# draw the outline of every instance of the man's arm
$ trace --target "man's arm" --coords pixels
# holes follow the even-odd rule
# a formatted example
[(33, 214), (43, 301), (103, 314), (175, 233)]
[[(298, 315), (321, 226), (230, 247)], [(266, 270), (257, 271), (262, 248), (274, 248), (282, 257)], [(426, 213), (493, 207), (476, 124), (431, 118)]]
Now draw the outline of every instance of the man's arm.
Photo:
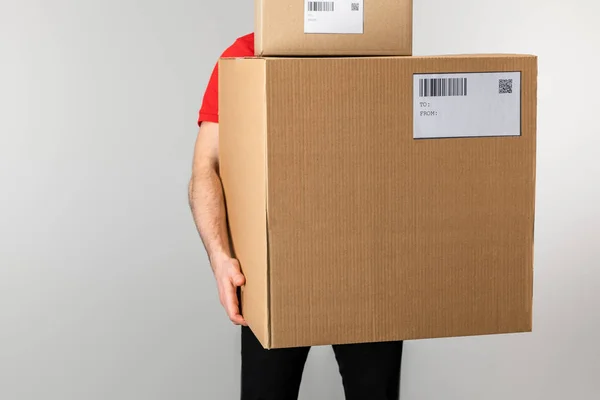
[(228, 240), (226, 222), (226, 215), (221, 182), (218, 174), (219, 170), (218, 161), (218, 123), (202, 122), (195, 145), (192, 169), (192, 174), (189, 184), (189, 201), (194, 221), (214, 270), (215, 265), (214, 261), (218, 259), (231, 256)]
[(218, 286), (220, 300), (234, 324), (246, 324), (239, 312), (239, 305), (237, 297), (237, 287), (242, 286), (245, 282), (237, 261), (231, 256), (226, 219), (226, 212), (221, 181), (219, 175), (218, 152), (218, 123), (202, 122), (198, 134), (194, 151), (192, 171), (188, 193), (190, 206), (195, 223), (209, 258)]

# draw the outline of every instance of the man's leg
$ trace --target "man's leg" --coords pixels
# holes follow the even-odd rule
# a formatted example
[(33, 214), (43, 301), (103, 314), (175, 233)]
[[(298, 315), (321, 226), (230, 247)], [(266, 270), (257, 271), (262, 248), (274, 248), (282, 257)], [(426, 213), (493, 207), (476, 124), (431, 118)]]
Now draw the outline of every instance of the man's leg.
[(386, 342), (384, 343), (376, 343), (341, 345), (333, 346), (343, 383), (346, 400), (398, 400), (400, 391), (400, 375), (402, 358), (403, 342)]
[(265, 350), (248, 327), (242, 327), (241, 364), (241, 400), (297, 400), (305, 364), (310, 348), (298, 348)]

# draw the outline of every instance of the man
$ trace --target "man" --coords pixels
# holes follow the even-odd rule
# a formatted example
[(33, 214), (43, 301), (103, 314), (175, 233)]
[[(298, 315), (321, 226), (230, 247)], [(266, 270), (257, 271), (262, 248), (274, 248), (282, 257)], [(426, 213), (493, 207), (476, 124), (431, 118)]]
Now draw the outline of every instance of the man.
[[(201, 238), (208, 255), (217, 284), (220, 301), (231, 321), (242, 328), (241, 375), (241, 400), (290, 400), (297, 399), (303, 371), (310, 348), (264, 350), (240, 313), (236, 290), (246, 282), (237, 259), (233, 259), (229, 246), (224, 201), (219, 173), (218, 156), (218, 70), (216, 65), (207, 86), (199, 114), (199, 130), (194, 152), (193, 170), (189, 188), (189, 198), (193, 216)], [(399, 396), (400, 369), (403, 343), (398, 342), (333, 346), (347, 400), (397, 400)], [(222, 55), (226, 57), (254, 56), (254, 35), (250, 34), (237, 39)]]

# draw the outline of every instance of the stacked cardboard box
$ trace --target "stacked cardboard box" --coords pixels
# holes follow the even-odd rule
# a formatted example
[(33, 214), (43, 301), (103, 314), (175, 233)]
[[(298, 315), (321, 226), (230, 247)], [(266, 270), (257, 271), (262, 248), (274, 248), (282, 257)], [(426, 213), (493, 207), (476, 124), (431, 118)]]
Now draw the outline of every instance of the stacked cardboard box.
[(256, 58), (220, 60), (220, 146), (221, 170), (233, 247), (248, 281), (242, 292), (242, 313), (265, 348), (528, 332), (532, 329), (533, 243), (535, 180), (537, 57), (513, 54), (491, 55), (412, 56), (412, 4), (410, 0), (316, 1), (256, 0)]

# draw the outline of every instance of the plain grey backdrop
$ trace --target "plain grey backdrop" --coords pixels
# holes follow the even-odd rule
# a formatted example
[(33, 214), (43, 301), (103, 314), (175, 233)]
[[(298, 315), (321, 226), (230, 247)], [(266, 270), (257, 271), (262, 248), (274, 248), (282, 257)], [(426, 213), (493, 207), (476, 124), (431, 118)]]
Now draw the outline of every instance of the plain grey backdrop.
[[(231, 326), (220, 306), (210, 270), (191, 218), (186, 198), (198, 109), (208, 77), (221, 51), (237, 37), (252, 31), (252, 0), (52, 0), (0, 0), (0, 400), (159, 400), (236, 399), (239, 395), (239, 330)], [(414, 0), (414, 54), (521, 52), (539, 55), (539, 137), (535, 269), (535, 313), (533, 334), (417, 341), (407, 343), (402, 376), (402, 400), (531, 400), (596, 399), (600, 390), (600, 149), (598, 64), (600, 46), (599, 3), (594, 0), (559, 1), (555, 0)], [(302, 399), (343, 399), (341, 383), (330, 347), (312, 349), (300, 395)]]

